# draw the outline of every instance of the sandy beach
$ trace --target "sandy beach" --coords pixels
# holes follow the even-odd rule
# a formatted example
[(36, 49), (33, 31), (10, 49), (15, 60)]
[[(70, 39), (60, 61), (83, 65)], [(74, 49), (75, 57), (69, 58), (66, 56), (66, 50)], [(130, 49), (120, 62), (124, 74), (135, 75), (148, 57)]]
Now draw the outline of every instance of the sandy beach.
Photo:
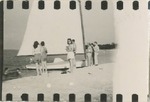
[[(85, 94), (90, 93), (92, 97), (92, 102), (99, 102), (100, 98), (100, 94), (104, 94), (103, 93), (107, 94), (107, 102), (112, 102), (112, 91), (113, 93), (112, 85), (113, 83), (112, 78), (114, 61), (113, 57), (115, 52), (115, 50), (109, 50), (103, 51), (102, 49), (99, 54), (99, 66), (94, 66), (88, 67), (78, 68), (72, 73), (65, 74), (61, 74), (62, 70), (50, 70), (48, 71), (48, 75), (36, 76), (36, 72), (37, 71), (33, 70), (22, 69), (22, 67), (19, 68), (21, 68), (22, 76), (21, 78), (16, 78), (9, 80), (3, 81), (2, 96), (3, 100), (6, 100), (6, 94), (8, 93), (12, 93), (13, 95), (13, 101), (20, 101), (21, 99), (21, 95), (26, 92), (29, 96), (29, 101), (36, 101), (37, 99), (37, 94), (39, 93), (43, 93), (44, 95), (44, 101), (49, 102), (53, 101), (53, 94), (58, 93), (60, 94), (60, 101), (63, 102), (68, 102), (69, 98), (69, 94), (73, 93), (76, 94), (76, 101), (79, 102), (84, 102), (84, 98)], [(11, 51), (7, 51), (5, 54), (5, 61), (4, 66), (12, 66), (7, 68), (9, 68), (17, 66), (26, 65), (24, 64), (28, 63), (29, 58), (27, 57), (15, 57), (16, 51), (15, 52)], [(76, 58), (78, 59), (82, 59), (80, 56)], [(47, 60), (52, 60), (53, 58), (51, 57)], [(61, 57), (65, 59), (65, 55)], [(14, 53), (9, 53), (12, 52)], [(11, 60), (14, 59), (16, 60)]]
[(83, 102), (84, 100), (84, 96), (86, 93), (90, 93), (92, 96), (92, 102), (96, 102), (100, 100), (100, 94), (105, 93), (108, 95), (108, 102), (111, 102), (112, 90), (112, 77), (113, 63), (109, 63), (107, 64), (102, 64), (98, 66), (86, 67), (77, 69), (72, 73), (65, 74), (61, 74), (58, 70), (58, 72), (49, 73), (48, 75), (36, 76), (26, 77), (3, 82), (3, 100), (7, 99), (5, 97), (5, 95), (8, 93), (12, 93), (13, 95), (13, 99), (14, 101), (18, 101), (21, 100), (21, 97), (20, 97), (22, 93), (26, 93), (29, 94), (29, 100), (32, 101), (37, 100), (37, 94), (40, 93), (44, 93), (45, 102), (46, 101), (52, 101), (53, 99), (53, 94), (55, 93), (59, 93), (60, 95), (60, 101), (64, 102), (67, 101), (68, 101), (69, 94), (72, 93), (76, 94), (76, 100), (79, 102)]

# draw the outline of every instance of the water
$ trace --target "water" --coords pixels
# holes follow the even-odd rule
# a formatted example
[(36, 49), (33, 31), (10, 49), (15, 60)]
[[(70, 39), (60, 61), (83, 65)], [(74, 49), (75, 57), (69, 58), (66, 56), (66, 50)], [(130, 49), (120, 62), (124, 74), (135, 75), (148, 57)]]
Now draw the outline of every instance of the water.
[[(28, 64), (30, 64), (30, 58), (34, 56), (17, 56), (18, 50), (4, 50), (4, 55), (3, 59), (4, 57), (3, 66), (3, 72), (5, 68), (8, 68), (10, 73), (11, 71), (12, 73), (8, 75), (10, 76), (7, 76), (7, 77), (3, 75), (3, 81), (9, 80), (17, 78), (25, 77), (30, 76), (34, 76), (36, 75), (36, 71), (34, 70), (29, 70), (24, 67)], [(99, 64), (108, 63), (109, 63), (113, 62), (113, 58), (114, 52), (113, 50), (101, 50), (99, 54)], [(52, 63), (54, 59), (54, 58), (58, 57), (64, 59), (62, 60), (67, 60), (67, 56), (65, 55), (50, 55), (52, 56), (48, 56), (47, 61), (47, 62)], [(84, 55), (77, 55), (76, 58), (76, 60), (85, 60)], [(17, 69), (18, 68), (19, 68), (21, 73), (21, 77), (20, 75), (16, 75)], [(63, 70), (55, 70), (51, 71), (51, 70), (48, 72), (61, 71)]]
[[(110, 67), (111, 68), (107, 68), (103, 69), (103, 73), (99, 74), (101, 77), (96, 76), (96, 77), (101, 80), (97, 80), (93, 77), (92, 81), (101, 82), (99, 83), (94, 83), (89, 80), (87, 80), (88, 84), (80, 84), (76, 85), (76, 93), (79, 94), (80, 97), (78, 97), (79, 101), (82, 101), (83, 99), (82, 95), (85, 94), (86, 91), (82, 91), (90, 89), (90, 92), (92, 92), (92, 99), (96, 101), (100, 100), (99, 99), (100, 93), (105, 93), (109, 96), (107, 96), (108, 102), (112, 102), (112, 78), (112, 70), (114, 70)], [(3, 81), (12, 82), (7, 80), (25, 77), (31, 76), (35, 76), (36, 75), (36, 71), (34, 70), (29, 70), (25, 68), (25, 65), (30, 63), (30, 57), (32, 56), (24, 56), (18, 57), (16, 56), (18, 52), (17, 50), (5, 50), (4, 53), (4, 61), (3, 68), (7, 68), (6, 67), (10, 70), (15, 72), (13, 74), (9, 74), (9, 76), (3, 76)], [(116, 50), (101, 50), (98, 57), (99, 59), (99, 64), (110, 63), (114, 62), (113, 55), (114, 57), (114, 51)], [(71, 90), (70, 87), (68, 87), (65, 85), (66, 88), (60, 87), (59, 84), (56, 84), (55, 81), (57, 78), (55, 77), (47, 77), (50, 78), (51, 85), (54, 85), (52, 90), (50, 90), (44, 89), (46, 90), (45, 93), (47, 95), (51, 95), (49, 94), (54, 92), (52, 91), (61, 88), (59, 89), (62, 93), (61, 96), (64, 100), (69, 91), (67, 90)], [(4, 96), (3, 100), (5, 98), (5, 94), (11, 91), (8, 89), (12, 88), (12, 85), (4, 82), (3, 85), (3, 92)], [(59, 57), (65, 60), (66, 60), (66, 55), (54, 56), (48, 56), (48, 62), (53, 62), (54, 58)], [(18, 93), (21, 91), (19, 90), (13, 90), (12, 94), (18, 96)], [(32, 93), (32, 91), (31, 91), (30, 95), (30, 99), (34, 99), (36, 93)], [(17, 68), (20, 68), (21, 74), (21, 76), (15, 73)], [(63, 70), (49, 70), (49, 73), (55, 73)], [(83, 60), (84, 58), (84, 56), (77, 56), (76, 60)], [(77, 80), (77, 82), (83, 82), (78, 74), (77, 75), (75, 79), (79, 79), (81, 80)], [(25, 90), (27, 89), (31, 90), (31, 88), (30, 84), (28, 88), (22, 88), (23, 89), (20, 89), (28, 92), (30, 92), (30, 91)], [(60, 80), (56, 82), (63, 83), (65, 82), (58, 78), (58, 79)], [(61, 76), (65, 79), (65, 76), (66, 75)], [(14, 83), (15, 85), (19, 85), (18, 83)], [(24, 87), (27, 85), (25, 83)], [(70, 78), (71, 77), (66, 77), (66, 78)], [(91, 76), (92, 78), (92, 75), (88, 75)], [(67, 83), (66, 80), (65, 83)], [(49, 99), (49, 97), (46, 98)], [(90, 77), (85, 77), (88, 78)], [(86, 71), (85, 69), (84, 71)], [(51, 75), (53, 74), (49, 74)], [(84, 79), (83, 77), (82, 79)], [(47, 80), (49, 80), (48, 78)], [(23, 86), (22, 84), (21, 86)], [(48, 86), (50, 86), (49, 84)], [(42, 86), (41, 88), (43, 88)], [(93, 80), (94, 79), (96, 80)], [(57, 86), (59, 87), (56, 87)], [(66, 89), (67, 88), (69, 89)], [(98, 89), (100, 90), (97, 90)]]

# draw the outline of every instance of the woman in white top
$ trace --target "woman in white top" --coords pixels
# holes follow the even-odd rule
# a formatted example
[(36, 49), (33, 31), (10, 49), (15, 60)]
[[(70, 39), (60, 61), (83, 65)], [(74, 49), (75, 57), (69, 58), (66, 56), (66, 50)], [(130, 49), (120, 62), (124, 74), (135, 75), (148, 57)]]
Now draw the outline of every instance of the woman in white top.
[(43, 73), (47, 73), (47, 48), (45, 46), (45, 42), (43, 40), (41, 43), (41, 59), (42, 67), (42, 71)]
[(92, 65), (92, 54), (93, 50), (90, 43), (89, 43), (87, 47), (86, 54), (87, 52), (87, 65), (90, 66)]
[(66, 46), (66, 50), (68, 53), (67, 54), (67, 58), (69, 62), (70, 66), (70, 70), (69, 68), (70, 72), (73, 72), (74, 64), (74, 58), (75, 58), (73, 46), (72, 41), (71, 39), (67, 39), (67, 42), (68, 46)]
[(38, 75), (42, 74), (41, 73), (40, 62), (41, 64), (41, 57), (40, 46), (38, 42), (39, 41), (35, 41), (33, 45), (33, 49), (34, 61), (36, 65), (37, 76)]

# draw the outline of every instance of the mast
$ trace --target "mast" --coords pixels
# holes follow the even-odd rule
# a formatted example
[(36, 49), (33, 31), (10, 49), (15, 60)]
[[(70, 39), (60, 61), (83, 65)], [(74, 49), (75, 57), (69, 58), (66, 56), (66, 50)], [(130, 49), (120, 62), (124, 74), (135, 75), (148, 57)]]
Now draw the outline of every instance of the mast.
[(83, 42), (84, 54), (85, 59), (86, 57), (86, 53), (85, 42), (84, 29), (83, 21), (82, 10), (81, 2), (82, 1), (78, 0), (79, 4), (79, 9), (81, 21), (82, 34), (83, 38)]
[[(0, 46), (0, 50), (1, 48), (0, 53), (0, 63), (1, 61), (0, 66), (0, 72), (1, 70), (0, 80), (2, 80), (2, 79), (3, 73), (2, 75), (3, 69), (3, 41), (4, 27), (3, 25), (4, 21), (3, 20), (4, 16), (3, 7), (4, 3), (3, 5), (4, 2), (2, 1), (0, 1), (0, 44), (1, 42)], [(0, 87), (0, 102), (2, 99), (2, 87)], [(0, 86), (2, 86), (2, 82), (1, 81)]]

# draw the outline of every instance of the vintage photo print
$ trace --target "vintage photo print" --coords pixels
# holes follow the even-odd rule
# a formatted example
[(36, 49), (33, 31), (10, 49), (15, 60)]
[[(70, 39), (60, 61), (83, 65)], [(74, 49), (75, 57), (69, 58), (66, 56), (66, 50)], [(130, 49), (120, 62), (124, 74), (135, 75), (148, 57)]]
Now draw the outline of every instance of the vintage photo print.
[(33, 102), (31, 101), (56, 102), (147, 102), (149, 99), (149, 26), (149, 16), (150, 2), (147, 0), (131, 0), (133, 1), (125, 0), (50, 0), (3, 0), (1, 2), (3, 9), (3, 46), (2, 53), (3, 51), (2, 84), (2, 101), (26, 101)]

